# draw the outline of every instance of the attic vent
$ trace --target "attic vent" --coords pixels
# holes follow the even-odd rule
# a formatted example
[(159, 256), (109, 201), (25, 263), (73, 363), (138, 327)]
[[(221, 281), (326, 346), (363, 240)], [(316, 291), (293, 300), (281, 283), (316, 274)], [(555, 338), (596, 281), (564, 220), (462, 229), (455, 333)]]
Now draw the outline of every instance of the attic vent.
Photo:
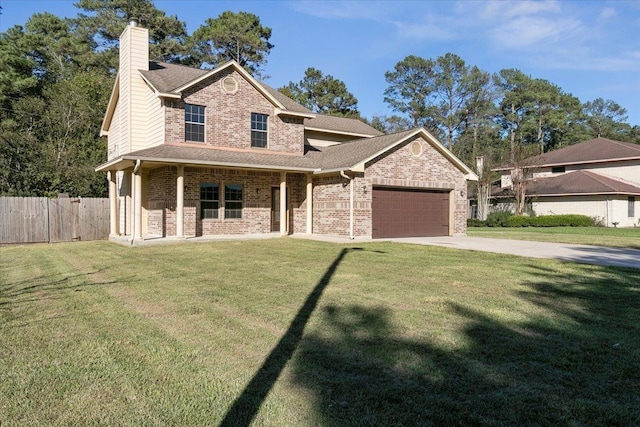
[(238, 84), (236, 80), (232, 77), (229, 76), (224, 78), (221, 83), (222, 85), (223, 91), (228, 94), (232, 94), (238, 91)]
[(411, 145), (411, 152), (413, 156), (420, 156), (422, 153), (422, 146), (420, 142), (418, 141), (414, 141)]

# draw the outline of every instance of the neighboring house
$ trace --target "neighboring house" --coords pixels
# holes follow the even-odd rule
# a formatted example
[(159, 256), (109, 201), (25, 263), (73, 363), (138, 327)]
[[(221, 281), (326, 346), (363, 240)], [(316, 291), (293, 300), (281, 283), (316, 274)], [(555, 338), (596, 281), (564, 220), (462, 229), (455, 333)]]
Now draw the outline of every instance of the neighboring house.
[(385, 136), (362, 121), (316, 114), (255, 79), (233, 60), (210, 71), (148, 60), (148, 31), (131, 23), (123, 32), (120, 42), (120, 67), (100, 133), (108, 137), (108, 161), (95, 170), (108, 172), (111, 213), (111, 236), (128, 236), (134, 240), (152, 236), (190, 236), (267, 233), (307, 233), (359, 237), (420, 236), (465, 234), (467, 180), (477, 179), (474, 173), (422, 128)]
[[(526, 193), (531, 202), (530, 208), (538, 215), (563, 214), (581, 214), (599, 218), (606, 226), (632, 227), (640, 225), (640, 145), (601, 138), (596, 138), (526, 159), (520, 163), (525, 172), (527, 180)], [(513, 168), (504, 167), (495, 169), (502, 172), (501, 186), (492, 193), (496, 200), (507, 193), (512, 184)]]

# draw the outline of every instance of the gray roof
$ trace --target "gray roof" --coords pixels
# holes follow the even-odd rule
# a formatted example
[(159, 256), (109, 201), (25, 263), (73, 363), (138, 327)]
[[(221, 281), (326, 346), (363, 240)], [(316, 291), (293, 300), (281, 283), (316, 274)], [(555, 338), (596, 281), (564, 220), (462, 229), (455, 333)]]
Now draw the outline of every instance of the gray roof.
[[(316, 114), (316, 118), (304, 120), (305, 127), (310, 127), (328, 131), (347, 133), (366, 136), (375, 136), (383, 133), (360, 120), (347, 118), (330, 116), (314, 113), (277, 90), (262, 82), (258, 82), (261, 86), (288, 110), (299, 113)], [(155, 89), (162, 93), (171, 93), (180, 88), (212, 71), (174, 64), (159, 62), (149, 62), (149, 70), (140, 70), (141, 74), (152, 84)]]
[[(340, 170), (349, 170), (382, 154), (397, 144), (405, 142), (414, 135), (419, 135), (426, 131), (421, 128), (392, 134), (369, 138), (364, 138), (333, 146), (320, 148), (308, 147), (304, 155), (279, 154), (274, 152), (255, 150), (235, 150), (210, 147), (197, 147), (179, 144), (166, 144), (128, 153), (97, 167), (96, 170), (103, 171), (126, 167), (138, 159), (146, 163), (168, 164), (177, 163), (195, 166), (217, 166), (321, 173), (328, 173)], [(450, 153), (443, 148), (443, 154), (462, 171), (473, 179), (473, 172)]]
[(527, 194), (538, 196), (565, 195), (582, 195), (605, 194), (636, 195), (640, 195), (640, 187), (634, 185), (629, 183), (586, 170), (579, 170), (559, 175), (535, 179), (527, 189)]
[[(596, 163), (615, 160), (640, 159), (640, 144), (636, 144), (613, 140), (605, 138), (595, 138), (536, 156), (528, 158), (521, 162), (526, 167), (542, 167), (568, 165), (573, 164)], [(507, 170), (513, 168), (510, 166), (503, 166), (494, 170)]]
[(149, 62), (149, 70), (140, 70), (140, 72), (160, 93), (170, 93), (178, 88), (183, 86), (190, 82), (199, 78), (211, 71), (181, 65), (159, 62)]

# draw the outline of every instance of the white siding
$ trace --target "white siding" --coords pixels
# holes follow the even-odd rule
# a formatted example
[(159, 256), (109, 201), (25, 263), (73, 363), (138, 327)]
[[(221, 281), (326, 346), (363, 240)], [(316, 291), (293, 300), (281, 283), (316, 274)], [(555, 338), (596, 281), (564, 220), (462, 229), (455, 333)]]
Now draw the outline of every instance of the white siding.
[(110, 126), (109, 133), (107, 138), (108, 142), (108, 161), (120, 155), (121, 132), (120, 109), (121, 102), (119, 100), (116, 105)]
[(119, 102), (121, 110), (120, 145), (120, 155), (130, 152), (141, 149), (146, 147), (147, 129), (147, 95), (150, 90), (140, 75), (139, 70), (148, 70), (148, 30), (143, 28), (127, 26), (120, 38), (120, 72)]
[(640, 206), (639, 197), (636, 197), (634, 217), (628, 217), (628, 196), (573, 196), (571, 197), (539, 197), (533, 203), (533, 210), (538, 215), (580, 214), (598, 218), (607, 226), (611, 227), (615, 221), (618, 227), (631, 227), (638, 224), (640, 217)]
[(156, 146), (164, 143), (164, 107), (162, 106), (162, 102), (151, 90), (147, 90), (146, 109), (147, 107), (147, 128), (146, 147)]

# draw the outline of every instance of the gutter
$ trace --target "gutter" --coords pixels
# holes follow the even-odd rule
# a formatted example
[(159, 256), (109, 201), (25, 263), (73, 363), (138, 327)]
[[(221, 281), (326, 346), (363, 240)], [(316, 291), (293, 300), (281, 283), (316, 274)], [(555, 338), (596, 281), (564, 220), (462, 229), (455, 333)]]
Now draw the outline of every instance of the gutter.
[(349, 232), (349, 236), (352, 241), (354, 238), (354, 191), (353, 178), (352, 178), (345, 174), (344, 170), (340, 170), (340, 175), (344, 178), (349, 180), (350, 190), (350, 209)]

